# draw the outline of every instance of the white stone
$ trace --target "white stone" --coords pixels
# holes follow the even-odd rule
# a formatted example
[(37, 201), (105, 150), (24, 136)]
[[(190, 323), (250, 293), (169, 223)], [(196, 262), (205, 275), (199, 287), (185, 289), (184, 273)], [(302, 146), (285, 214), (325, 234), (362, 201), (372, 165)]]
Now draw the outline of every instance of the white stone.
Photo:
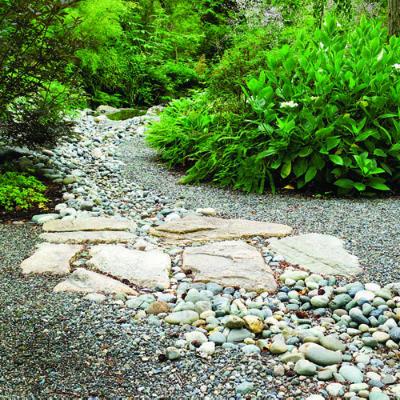
[(196, 331), (191, 331), (193, 332), (189, 332), (185, 333), (185, 340), (189, 343), (197, 342), (198, 343), (203, 344), (208, 342), (207, 338), (202, 332)]
[(130, 232), (122, 231), (77, 231), (75, 232), (50, 232), (41, 234), (40, 238), (46, 241), (51, 243), (55, 243), (80, 244), (99, 244), (122, 243), (131, 243), (138, 239), (136, 235)]
[(285, 260), (292, 264), (298, 265), (312, 272), (328, 275), (332, 275), (353, 276), (362, 272), (357, 257), (349, 253), (345, 250), (343, 241), (333, 236), (317, 234), (307, 234), (303, 235), (281, 239), (270, 239), (269, 249), (284, 256)]
[(372, 292), (375, 292), (381, 289), (381, 286), (379, 284), (373, 283), (366, 283), (365, 285), (365, 289)]
[(54, 292), (92, 293), (103, 293), (107, 294), (116, 293), (122, 293), (130, 295), (134, 295), (138, 293), (135, 290), (119, 281), (104, 275), (91, 271), (82, 268), (78, 268), (64, 281), (60, 283), (54, 288)]
[(197, 208), (196, 211), (196, 213), (206, 216), (216, 216), (217, 214), (216, 210), (213, 208)]
[(160, 250), (142, 251), (127, 248), (121, 245), (99, 245), (91, 248), (89, 251), (91, 258), (88, 262), (88, 265), (98, 271), (109, 274), (116, 278), (126, 280), (133, 284), (143, 287), (157, 287), (168, 288), (170, 284), (168, 277), (171, 265), (171, 260), (169, 256)]
[(89, 293), (83, 298), (85, 299), (92, 302), (98, 303), (102, 303), (106, 300), (106, 296), (104, 294), (98, 293)]
[(57, 220), (46, 222), (43, 226), (44, 231), (49, 232), (61, 232), (84, 231), (132, 231), (136, 228), (136, 224), (131, 221), (122, 219), (102, 217), (85, 217), (87, 218), (68, 219)]
[(373, 292), (366, 290), (361, 290), (355, 294), (354, 300), (358, 301), (359, 300), (371, 301), (375, 298), (375, 294)]
[(254, 247), (242, 241), (224, 241), (197, 247), (192, 247), (186, 248), (183, 254), (183, 263), (182, 268), (186, 273), (191, 272), (194, 282), (213, 282), (225, 286), (239, 286), (247, 290), (266, 291), (272, 292), (276, 290), (277, 286), (271, 269), (266, 265), (260, 252)]
[(37, 224), (42, 225), (46, 222), (61, 218), (59, 214), (51, 213), (49, 214), (44, 214), (34, 215), (32, 218), (32, 222), (36, 223)]
[(207, 355), (211, 355), (214, 354), (215, 350), (215, 343), (213, 342), (205, 342), (200, 346), (198, 350), (199, 352)]
[(35, 253), (30, 257), (22, 262), (21, 266), (23, 274), (28, 274), (32, 273), (37, 274), (43, 274), (64, 275), (70, 273), (70, 262), (77, 253), (83, 250), (82, 246), (75, 245), (42, 243), (38, 247)]

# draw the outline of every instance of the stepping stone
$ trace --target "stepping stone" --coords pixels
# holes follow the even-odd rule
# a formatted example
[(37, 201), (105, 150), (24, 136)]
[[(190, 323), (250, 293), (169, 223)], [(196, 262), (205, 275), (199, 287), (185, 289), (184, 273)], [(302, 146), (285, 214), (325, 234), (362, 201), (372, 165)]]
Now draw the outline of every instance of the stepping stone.
[(208, 241), (240, 239), (258, 236), (267, 238), (274, 237), (283, 237), (288, 235), (292, 232), (292, 228), (285, 225), (238, 219), (226, 219), (211, 217), (189, 215), (183, 218), (166, 223), (158, 227), (150, 229), (150, 233), (155, 236), (178, 241), (194, 242), (198, 241), (203, 242)]
[(83, 250), (83, 247), (78, 245), (41, 243), (35, 253), (30, 257), (22, 262), (21, 266), (23, 274), (28, 274), (32, 273), (37, 274), (43, 274), (64, 275), (70, 273), (70, 263), (76, 254)]
[(89, 253), (92, 258), (89, 260), (87, 265), (98, 271), (108, 274), (112, 277), (127, 281), (135, 285), (152, 288), (157, 287), (167, 288), (170, 286), (169, 277), (169, 271), (171, 267), (171, 260), (169, 256), (160, 250), (142, 251), (129, 249), (121, 245), (99, 245), (91, 248)]
[(86, 218), (69, 219), (67, 220), (63, 219), (46, 222), (43, 226), (43, 230), (47, 232), (64, 232), (87, 231), (132, 231), (136, 229), (136, 225), (134, 222), (127, 220), (113, 218), (99, 217), (88, 217)]
[(136, 235), (130, 232), (122, 231), (77, 231), (75, 232), (56, 232), (44, 233), (40, 235), (40, 238), (48, 242), (53, 243), (82, 244), (101, 244), (124, 243), (133, 243), (137, 239)]
[(271, 269), (266, 265), (260, 252), (254, 247), (242, 241), (223, 241), (202, 246), (186, 248), (183, 254), (183, 270), (187, 272), (191, 271), (194, 282), (214, 282), (224, 286), (237, 286), (249, 290), (274, 292), (278, 288)]
[(108, 294), (113, 293), (124, 293), (128, 295), (136, 295), (137, 293), (135, 290), (119, 281), (104, 275), (81, 268), (79, 268), (72, 273), (66, 280), (58, 284), (53, 290), (55, 292), (90, 293), (104, 293)]
[(358, 258), (345, 250), (343, 241), (333, 236), (313, 233), (281, 239), (270, 239), (269, 249), (284, 257), (286, 261), (292, 264), (298, 265), (314, 273), (332, 275), (353, 276), (362, 272), (362, 268), (360, 267)]

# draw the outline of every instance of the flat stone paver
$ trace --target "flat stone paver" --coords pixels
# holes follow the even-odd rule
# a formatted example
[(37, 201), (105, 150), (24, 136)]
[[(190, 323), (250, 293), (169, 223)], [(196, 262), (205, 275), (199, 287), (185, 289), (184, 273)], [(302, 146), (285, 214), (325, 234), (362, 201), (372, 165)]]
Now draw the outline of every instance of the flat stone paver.
[(132, 221), (114, 218), (100, 217), (90, 217), (86, 218), (80, 218), (68, 220), (63, 219), (45, 222), (42, 229), (47, 232), (63, 232), (86, 231), (132, 231), (136, 228), (136, 224)]
[(75, 232), (54, 232), (44, 233), (40, 235), (40, 238), (48, 242), (53, 243), (82, 244), (102, 244), (125, 243), (133, 243), (137, 239), (136, 235), (130, 232), (122, 231), (77, 231)]
[(83, 250), (83, 247), (78, 245), (41, 243), (35, 253), (30, 257), (22, 262), (21, 266), (23, 274), (43, 274), (64, 275), (70, 273), (70, 261), (77, 253)]
[(83, 268), (79, 268), (72, 273), (66, 280), (60, 283), (54, 288), (54, 292), (90, 293), (103, 293), (107, 294), (116, 293), (124, 293), (128, 295), (136, 295), (137, 293), (135, 290), (119, 281), (109, 277)]
[(154, 236), (170, 239), (175, 241), (196, 242), (240, 239), (258, 236), (267, 238), (274, 237), (283, 237), (291, 234), (292, 228), (285, 225), (247, 220), (235, 219), (225, 219), (214, 217), (195, 216), (190, 215), (181, 219), (175, 220), (150, 230), (150, 233)]
[(202, 246), (186, 248), (183, 254), (183, 270), (186, 272), (191, 271), (194, 282), (214, 282), (226, 286), (240, 287), (249, 290), (273, 292), (278, 288), (271, 269), (266, 265), (260, 252), (254, 247), (242, 241), (223, 241)]
[(98, 245), (91, 248), (89, 251), (91, 258), (88, 262), (89, 266), (100, 272), (106, 273), (114, 277), (122, 280), (126, 280), (133, 284), (143, 287), (150, 287), (148, 288), (159, 287), (167, 288), (170, 286), (169, 277), (169, 271), (171, 267), (171, 261), (170, 256), (159, 250), (144, 251), (129, 249), (121, 245)]
[(298, 265), (314, 273), (332, 275), (353, 276), (362, 272), (358, 258), (347, 251), (344, 247), (344, 242), (340, 239), (330, 235), (312, 233), (281, 239), (270, 239), (269, 249), (284, 257), (286, 261), (292, 264)]

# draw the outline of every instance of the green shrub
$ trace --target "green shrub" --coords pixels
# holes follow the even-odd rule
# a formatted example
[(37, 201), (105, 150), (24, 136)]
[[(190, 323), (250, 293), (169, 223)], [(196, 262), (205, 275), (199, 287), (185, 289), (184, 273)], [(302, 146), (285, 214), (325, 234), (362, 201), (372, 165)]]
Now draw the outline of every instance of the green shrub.
[(34, 177), (32, 176), (28, 176), (13, 172), (7, 172), (0, 175), (0, 209), (7, 211), (11, 211), (15, 209), (25, 210), (35, 206), (43, 206), (48, 200), (45, 196), (46, 186)]
[(285, 45), (268, 52), (265, 69), (259, 76), (248, 81), (245, 91), (247, 99), (241, 113), (235, 114), (213, 109), (205, 97), (173, 103), (161, 118), (160, 123), (151, 128), (148, 140), (170, 164), (190, 166), (185, 181), (196, 181), (210, 179), (222, 185), (230, 185), (248, 191), (258, 191), (286, 187), (324, 191), (334, 190), (341, 193), (397, 190), (400, 179), (400, 86), (399, 73), (400, 38), (388, 36), (386, 30), (378, 22), (362, 19), (352, 30), (344, 31), (332, 16), (328, 16), (320, 29), (311, 34), (305, 30), (299, 30), (292, 46)]

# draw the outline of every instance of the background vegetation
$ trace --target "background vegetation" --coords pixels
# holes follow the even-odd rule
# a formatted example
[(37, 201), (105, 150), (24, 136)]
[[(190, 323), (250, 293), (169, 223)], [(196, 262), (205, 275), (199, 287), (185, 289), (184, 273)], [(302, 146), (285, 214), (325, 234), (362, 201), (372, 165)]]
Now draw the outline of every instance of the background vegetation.
[(163, 0), (39, 0), (28, 4), (22, 0), (0, 0), (0, 143), (26, 143), (30, 146), (51, 142), (68, 133), (65, 116), (77, 109), (105, 104), (118, 107), (130, 107), (169, 104), (161, 116), (161, 122), (152, 126), (147, 139), (170, 166), (184, 167), (187, 171), (184, 182), (210, 181), (248, 191), (290, 189), (345, 193), (395, 191), (399, 186), (399, 77), (400, 69), (398, 26), (394, 17), (389, 25), (387, 18), (387, 0)]

